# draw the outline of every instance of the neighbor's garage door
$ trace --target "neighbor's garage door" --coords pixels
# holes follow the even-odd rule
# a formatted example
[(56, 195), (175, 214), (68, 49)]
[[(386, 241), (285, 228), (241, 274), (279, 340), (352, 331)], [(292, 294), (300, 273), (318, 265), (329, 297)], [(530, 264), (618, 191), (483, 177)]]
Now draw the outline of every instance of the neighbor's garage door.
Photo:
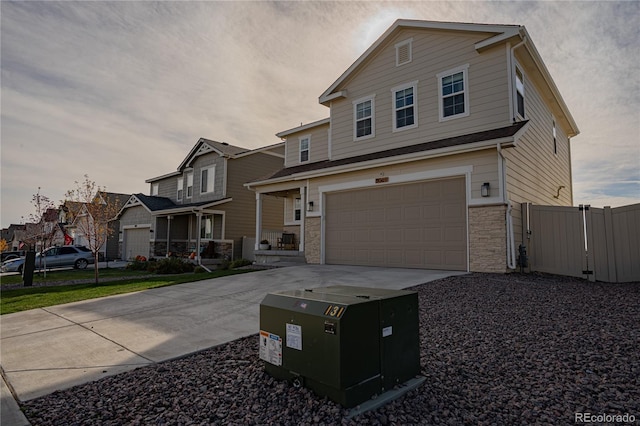
[(328, 194), (326, 198), (326, 223), (325, 262), (329, 264), (341, 264), (457, 270), (467, 271), (467, 244), (465, 178), (456, 178)]
[(132, 259), (139, 255), (146, 257), (149, 257), (149, 237), (149, 228), (140, 228), (138, 229), (128, 229), (124, 231), (125, 233), (123, 254), (123, 258), (126, 260)]

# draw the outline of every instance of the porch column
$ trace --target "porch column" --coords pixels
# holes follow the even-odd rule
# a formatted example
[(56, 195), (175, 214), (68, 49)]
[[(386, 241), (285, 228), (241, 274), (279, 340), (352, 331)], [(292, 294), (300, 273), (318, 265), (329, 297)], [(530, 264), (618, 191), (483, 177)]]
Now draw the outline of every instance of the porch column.
[(256, 191), (256, 232), (255, 245), (254, 250), (259, 250), (259, 244), (261, 240), (262, 226), (262, 194)]
[(305, 225), (307, 208), (307, 204), (306, 187), (305, 186), (301, 187), (300, 186), (301, 212), (300, 230), (299, 245), (299, 251), (304, 253), (305, 231)]
[(200, 245), (201, 237), (201, 226), (202, 212), (197, 212), (196, 215), (197, 219), (196, 230), (196, 261), (199, 266), (201, 263)]
[(170, 215), (168, 216), (167, 217), (167, 236), (166, 241), (167, 239), (166, 253), (166, 257), (169, 257), (170, 249), (170, 234), (171, 222), (173, 218), (174, 217)]

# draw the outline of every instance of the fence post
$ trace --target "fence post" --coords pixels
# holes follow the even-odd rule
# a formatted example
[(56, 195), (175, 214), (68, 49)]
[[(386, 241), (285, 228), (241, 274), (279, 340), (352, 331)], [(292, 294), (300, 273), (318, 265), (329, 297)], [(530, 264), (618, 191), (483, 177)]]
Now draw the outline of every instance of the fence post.
[(617, 282), (616, 257), (614, 240), (613, 223), (612, 211), (610, 206), (606, 206), (603, 213), (604, 221), (605, 238), (607, 262), (609, 274), (609, 282)]
[(582, 272), (587, 275), (588, 280), (593, 282), (596, 281), (596, 270), (594, 258), (594, 245), (593, 230), (592, 213), (589, 205), (584, 205), (583, 213), (581, 216), (584, 221), (583, 228), (586, 240), (585, 250), (586, 264), (586, 269)]

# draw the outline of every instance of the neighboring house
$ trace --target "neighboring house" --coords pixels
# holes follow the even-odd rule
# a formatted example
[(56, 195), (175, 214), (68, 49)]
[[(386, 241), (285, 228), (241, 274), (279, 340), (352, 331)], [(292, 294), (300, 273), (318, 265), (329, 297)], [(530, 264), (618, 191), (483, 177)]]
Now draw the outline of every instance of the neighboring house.
[[(247, 184), (260, 198), (273, 194), (286, 194), (285, 224), (296, 236), (309, 263), (344, 264), (472, 271), (505, 271), (515, 267), (517, 248), (521, 241), (521, 202), (572, 206), (572, 182), (569, 138), (579, 134), (578, 128), (524, 26), (494, 25), (398, 20), (319, 97), (319, 102), (329, 108), (329, 118), (278, 133), (277, 137), (286, 138), (285, 167), (267, 178)], [(259, 219), (256, 238), (260, 239), (263, 227)]]
[[(210, 259), (237, 258), (242, 256), (243, 237), (253, 238), (256, 229), (255, 194), (244, 187), (244, 183), (273, 173), (283, 167), (284, 143), (252, 150), (201, 138), (174, 172), (147, 180), (150, 185), (150, 195), (133, 194), (119, 214), (120, 230), (121, 258), (127, 260), (140, 256), (147, 258), (173, 256)], [(282, 200), (273, 197), (265, 203), (263, 219), (266, 225), (282, 227)]]
[(21, 250), (21, 245), (23, 242), (24, 234), (25, 236), (26, 225), (22, 224), (12, 224), (7, 228), (1, 229), (1, 238), (5, 240), (8, 246), (7, 251), (16, 251)]
[[(78, 217), (88, 214), (85, 203), (70, 201), (66, 201), (59, 210), (59, 222), (64, 231), (66, 239), (65, 243), (90, 247), (88, 238), (78, 226), (76, 222)], [(106, 238), (105, 243), (100, 247), (99, 252), (104, 259), (109, 260), (119, 259), (119, 235), (120, 223), (116, 216), (114, 220), (110, 221), (108, 227), (110, 231)], [(127, 194), (107, 192), (101, 192), (96, 195), (98, 204), (109, 205), (111, 210), (116, 207), (115, 211), (118, 212), (126, 203), (130, 199), (131, 195)]]

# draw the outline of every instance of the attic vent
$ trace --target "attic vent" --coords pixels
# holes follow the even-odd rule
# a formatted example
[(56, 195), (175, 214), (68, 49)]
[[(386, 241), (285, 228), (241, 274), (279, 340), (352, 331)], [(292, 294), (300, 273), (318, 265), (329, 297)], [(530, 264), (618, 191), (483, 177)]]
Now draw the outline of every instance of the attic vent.
[(396, 51), (396, 66), (403, 65), (412, 61), (412, 38), (407, 40), (400, 42), (395, 45)]

